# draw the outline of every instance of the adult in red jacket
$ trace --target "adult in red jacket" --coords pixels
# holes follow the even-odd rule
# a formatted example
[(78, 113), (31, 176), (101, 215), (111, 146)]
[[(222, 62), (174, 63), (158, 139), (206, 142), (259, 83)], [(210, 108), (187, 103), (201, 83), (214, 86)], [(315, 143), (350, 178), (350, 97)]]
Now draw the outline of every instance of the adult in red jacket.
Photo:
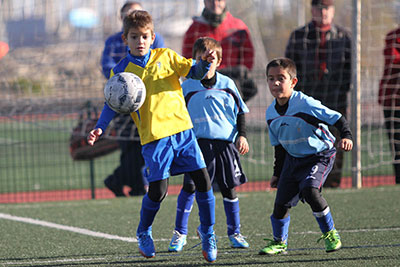
[(393, 163), (396, 179), (396, 183), (400, 185), (400, 121), (399, 123), (400, 115), (400, 27), (386, 34), (385, 43), (385, 47), (383, 51), (385, 60), (383, 77), (380, 82), (379, 93), (379, 102), (383, 107), (385, 121), (385, 125), (388, 135), (391, 149), (394, 156), (394, 163)]
[(204, 0), (204, 8), (201, 16), (193, 18), (193, 22), (186, 32), (184, 36), (182, 51), (182, 56), (192, 58), (192, 48), (195, 41), (200, 37), (210, 37), (215, 39), (221, 43), (223, 54), (221, 64), (218, 71), (232, 78), (235, 82), (242, 94), (244, 101), (247, 101), (257, 93), (257, 88), (255, 83), (250, 77), (250, 71), (252, 70), (254, 62), (254, 50), (249, 30), (245, 23), (241, 20), (233, 16), (226, 8), (226, 0)]

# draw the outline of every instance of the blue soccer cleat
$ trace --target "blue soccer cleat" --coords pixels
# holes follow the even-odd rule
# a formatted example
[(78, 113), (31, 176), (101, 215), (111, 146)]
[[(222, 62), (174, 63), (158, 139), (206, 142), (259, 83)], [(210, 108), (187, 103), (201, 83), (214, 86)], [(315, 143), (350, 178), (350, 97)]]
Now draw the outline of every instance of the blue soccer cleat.
[(205, 259), (209, 262), (213, 262), (216, 260), (217, 256), (217, 242), (215, 234), (215, 231), (210, 234), (205, 234), (201, 232), (200, 225), (197, 229), (197, 234), (201, 240), (202, 244), (202, 252)]
[(173, 232), (173, 236), (170, 243), (168, 250), (170, 252), (178, 252), (182, 250), (184, 245), (186, 245), (187, 241), (186, 242), (187, 236), (187, 235), (180, 234), (178, 231), (174, 230)]
[(231, 244), (232, 249), (233, 248), (248, 248), (249, 246), (248, 242), (245, 240), (244, 236), (239, 233), (233, 233), (235, 234), (231, 235), (228, 236)]
[(147, 231), (145, 231), (138, 234), (137, 238), (139, 247), (139, 251), (141, 255), (147, 258), (151, 258), (155, 257), (155, 249), (153, 241), (152, 234), (151, 230)]

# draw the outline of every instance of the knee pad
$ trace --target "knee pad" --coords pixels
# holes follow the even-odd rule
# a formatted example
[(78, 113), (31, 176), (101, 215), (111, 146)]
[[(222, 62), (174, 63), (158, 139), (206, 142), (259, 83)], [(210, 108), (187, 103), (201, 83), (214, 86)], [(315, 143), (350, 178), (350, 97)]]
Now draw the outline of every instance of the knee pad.
[(232, 200), (237, 198), (237, 196), (236, 192), (234, 188), (222, 189), (220, 186), (220, 191), (223, 197), (224, 198), (228, 198), (226, 199)]
[(308, 187), (303, 189), (301, 193), (301, 197), (310, 205), (313, 212), (320, 212), (324, 210), (328, 205), (326, 200), (322, 197), (320, 190), (317, 188)]
[(184, 184), (182, 189), (186, 192), (190, 194), (194, 193), (196, 188), (195, 189), (195, 185), (190, 183), (185, 183), (187, 184)]
[(275, 203), (274, 205), (273, 216), (277, 219), (283, 219), (288, 217), (289, 215), (289, 207), (279, 204)]
[(155, 202), (160, 202), (166, 197), (167, 193), (168, 183), (168, 179), (158, 181), (149, 183), (149, 189), (147, 194), (148, 194), (149, 199)]
[(209, 175), (206, 168), (204, 168), (188, 173), (194, 182), (197, 190), (200, 192), (206, 192), (210, 190), (211, 188), (211, 184)]

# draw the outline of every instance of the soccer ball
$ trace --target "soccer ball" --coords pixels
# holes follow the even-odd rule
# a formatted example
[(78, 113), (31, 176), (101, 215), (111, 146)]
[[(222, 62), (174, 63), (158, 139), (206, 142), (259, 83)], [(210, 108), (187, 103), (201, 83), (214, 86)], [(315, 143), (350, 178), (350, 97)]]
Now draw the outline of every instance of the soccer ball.
[(145, 100), (146, 96), (146, 89), (144, 84), (142, 80), (136, 75), (132, 73), (128, 72), (122, 72), (116, 74), (109, 79), (106, 84), (104, 88), (104, 92), (105, 100), (109, 107), (116, 112), (124, 114), (128, 114), (137, 111), (141, 107)]

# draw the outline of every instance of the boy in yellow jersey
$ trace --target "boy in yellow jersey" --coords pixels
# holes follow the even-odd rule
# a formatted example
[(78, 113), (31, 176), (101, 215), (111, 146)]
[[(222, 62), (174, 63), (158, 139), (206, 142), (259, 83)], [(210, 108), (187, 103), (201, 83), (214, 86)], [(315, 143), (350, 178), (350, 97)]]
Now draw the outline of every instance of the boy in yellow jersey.
[[(193, 126), (186, 107), (179, 79), (182, 76), (193, 79), (202, 79), (208, 71), (211, 62), (217, 60), (215, 51), (209, 50), (204, 52), (200, 61), (185, 58), (168, 48), (149, 49), (155, 38), (152, 18), (147, 11), (135, 10), (123, 20), (123, 33), (122, 38), (129, 48), (129, 53), (111, 70), (111, 78), (115, 73), (126, 72), (131, 72), (139, 76), (146, 85), (146, 98), (142, 107), (131, 115), (138, 129), (142, 146), (142, 153), (146, 166), (145, 175), (149, 183), (148, 192), (143, 198), (137, 235), (139, 251), (146, 258), (155, 257), (155, 249), (152, 237), (152, 224), (161, 204), (167, 193), (169, 176), (188, 172), (196, 185), (196, 199), (199, 209), (200, 222), (199, 231), (202, 237), (202, 249), (203, 255), (208, 262), (216, 261), (217, 251), (215, 234), (213, 228), (215, 221), (215, 200), (211, 186), (210, 180), (202, 154), (192, 130)], [(96, 126), (88, 135), (88, 144), (93, 144), (105, 130), (115, 113), (106, 103)]]

